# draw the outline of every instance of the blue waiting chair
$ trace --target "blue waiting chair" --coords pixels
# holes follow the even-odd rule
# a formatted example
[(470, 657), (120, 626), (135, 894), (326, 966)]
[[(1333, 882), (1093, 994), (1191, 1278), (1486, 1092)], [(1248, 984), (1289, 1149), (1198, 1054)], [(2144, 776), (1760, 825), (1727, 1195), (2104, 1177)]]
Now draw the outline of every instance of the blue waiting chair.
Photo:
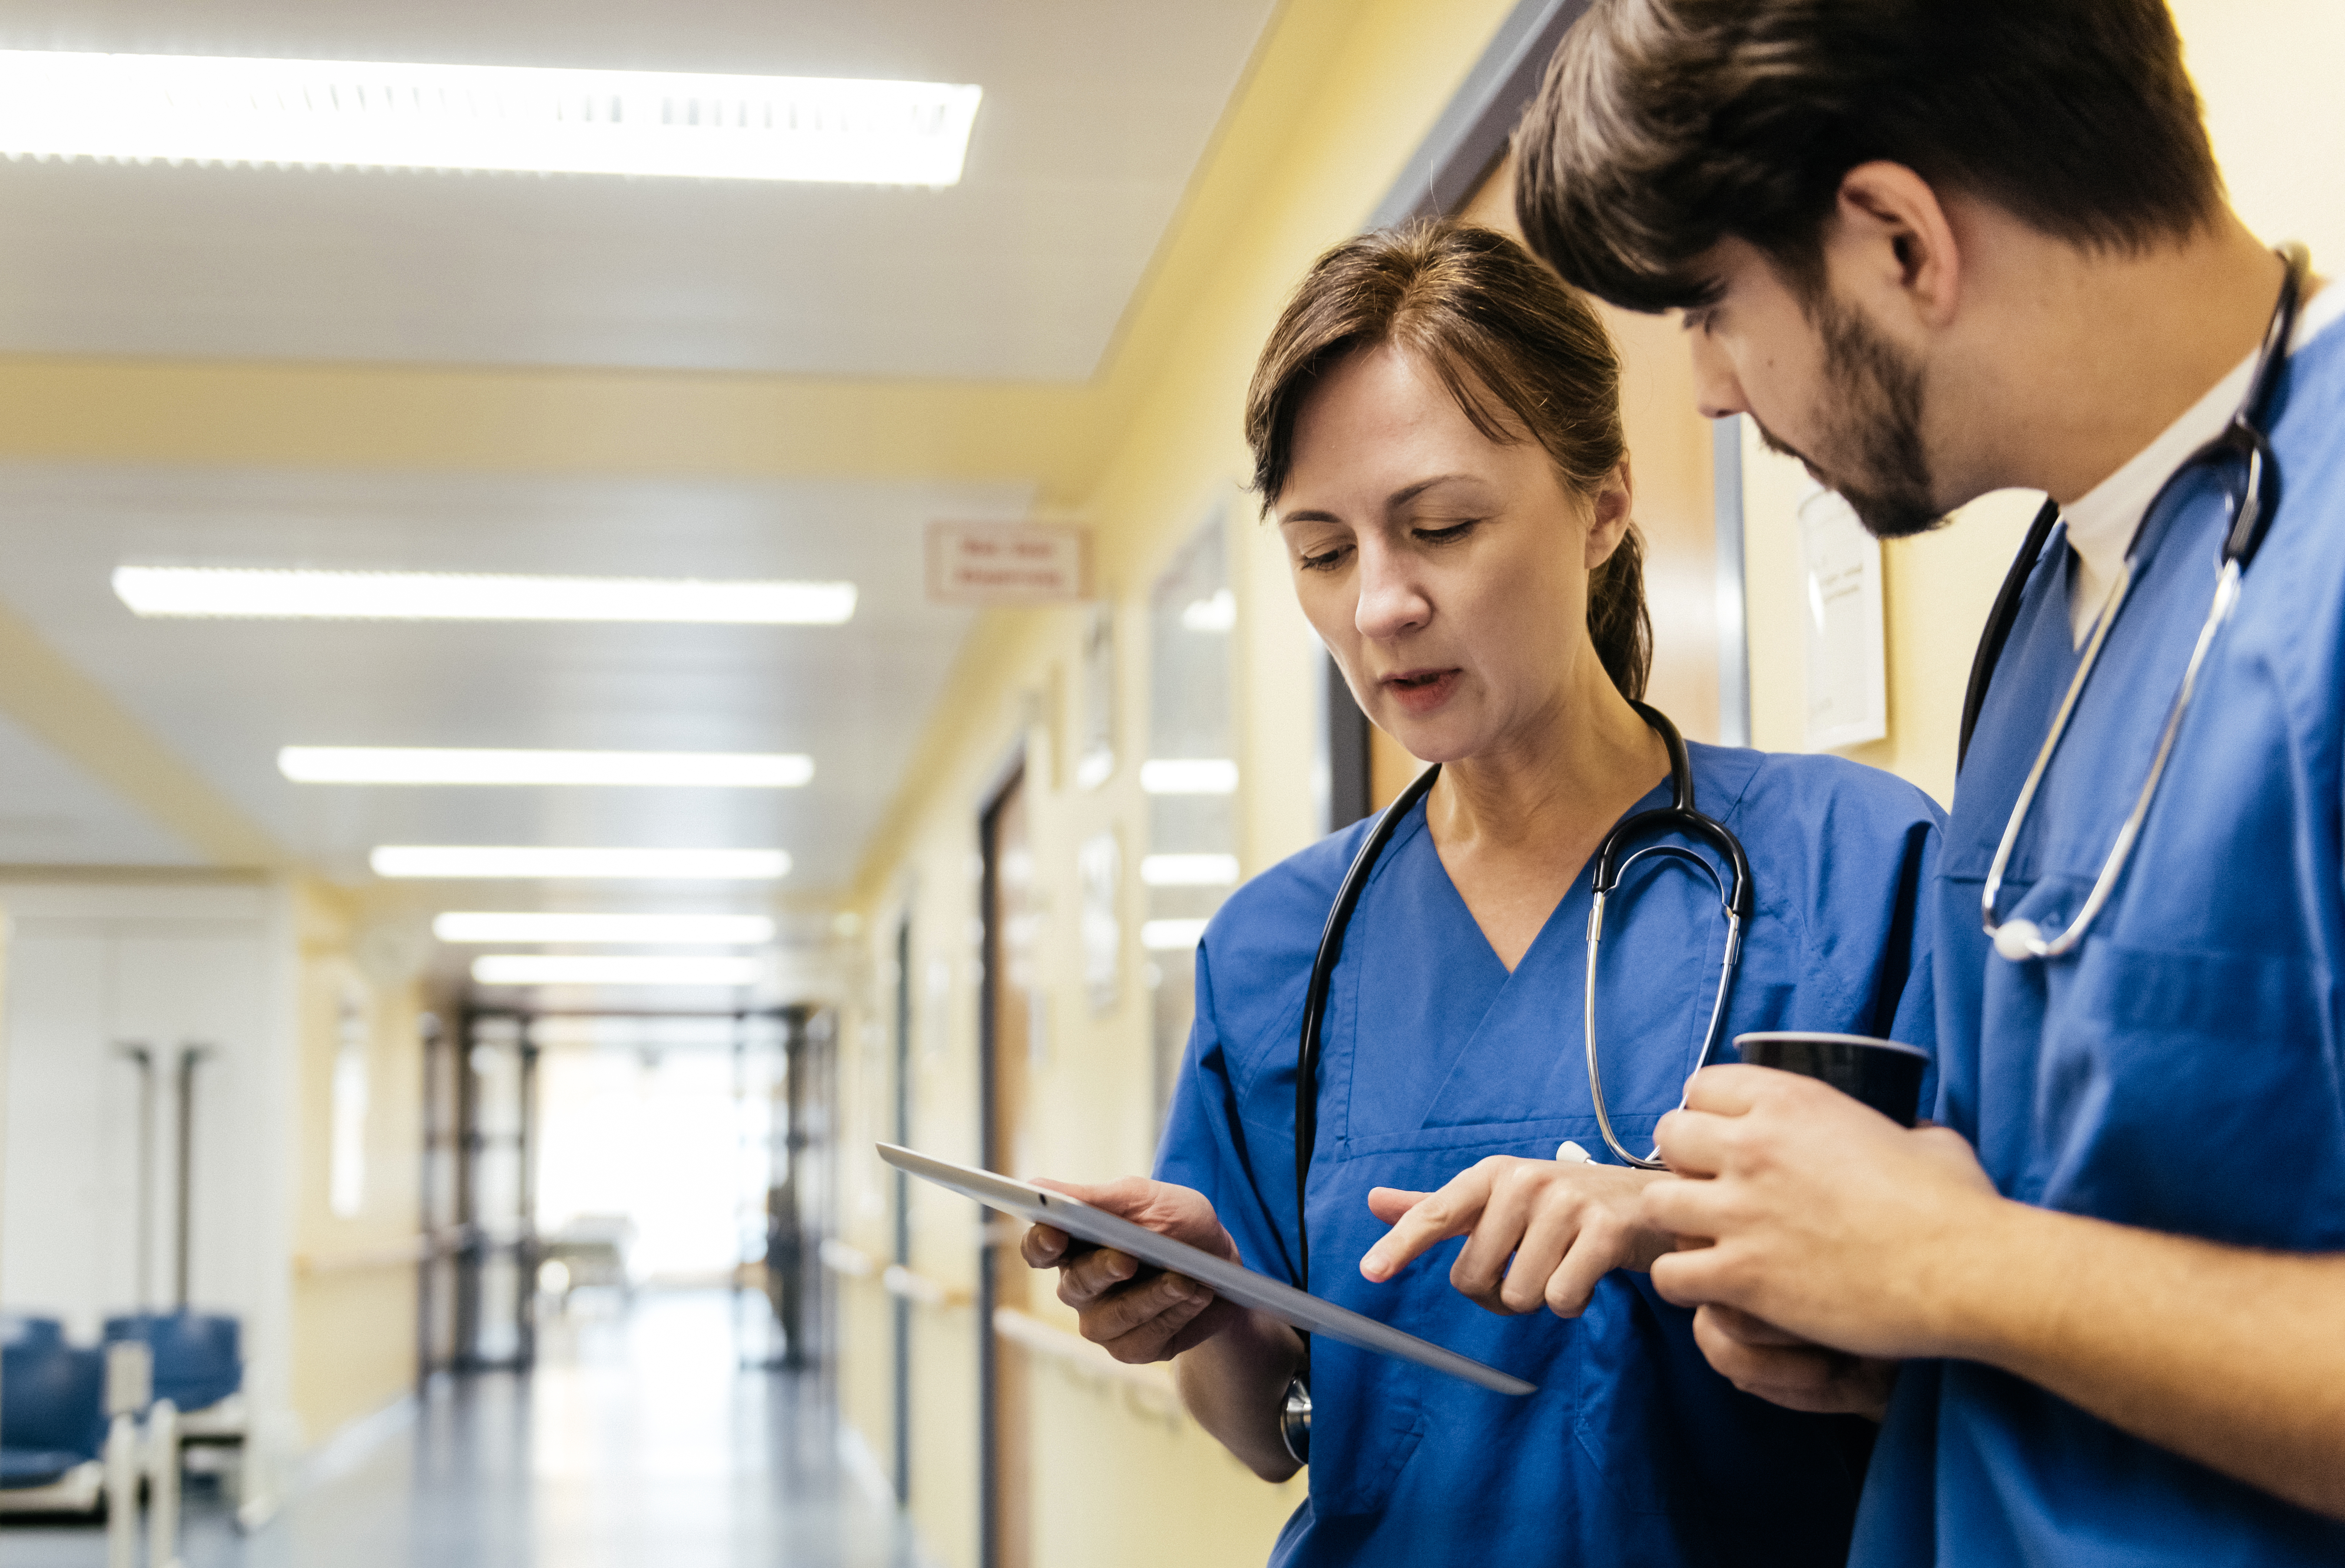
[(80, 1465), (101, 1456), (107, 1426), (104, 1405), (105, 1358), (102, 1350), (70, 1346), (60, 1339), (50, 1343), (0, 1343), (0, 1489), (14, 1490), (49, 1485)]
[(182, 1311), (178, 1313), (114, 1317), (105, 1320), (104, 1338), (107, 1342), (145, 1341), (152, 1356), (154, 1399), (170, 1399), (183, 1414), (210, 1406), (239, 1391), (242, 1376), (239, 1323), (233, 1316)]
[(29, 1314), (0, 1313), (0, 1348), (54, 1346), (63, 1342), (62, 1322), (55, 1318)]

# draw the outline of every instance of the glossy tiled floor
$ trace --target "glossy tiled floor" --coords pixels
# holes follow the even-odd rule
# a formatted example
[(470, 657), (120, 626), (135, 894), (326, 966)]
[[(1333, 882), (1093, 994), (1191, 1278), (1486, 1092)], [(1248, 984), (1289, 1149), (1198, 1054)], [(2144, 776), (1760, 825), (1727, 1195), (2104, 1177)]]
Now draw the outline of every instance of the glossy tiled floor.
[[(275, 1521), (248, 1538), (236, 1535), (218, 1511), (193, 1501), (185, 1545), (187, 1568), (735, 1568), (802, 1564), (842, 1568), (914, 1568), (919, 1560), (898, 1518), (842, 1463), (818, 1378), (740, 1369), (741, 1353), (765, 1348), (736, 1339), (724, 1294), (645, 1295), (632, 1314), (594, 1316), (588, 1305), (543, 1335), (540, 1368), (526, 1379), (497, 1374), (441, 1383), (411, 1422), (308, 1481)], [(105, 1557), (98, 1529), (0, 1528), (0, 1563), (8, 1568), (99, 1568)]]

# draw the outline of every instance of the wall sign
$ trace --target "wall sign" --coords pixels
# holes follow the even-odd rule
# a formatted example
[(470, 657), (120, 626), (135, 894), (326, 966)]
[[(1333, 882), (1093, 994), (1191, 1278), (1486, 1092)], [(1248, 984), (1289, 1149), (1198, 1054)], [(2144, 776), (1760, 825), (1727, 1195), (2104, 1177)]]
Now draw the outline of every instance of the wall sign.
[(927, 533), (927, 580), (929, 600), (941, 605), (1013, 606), (1079, 601), (1089, 596), (1089, 536), (1083, 527), (1061, 524), (932, 523)]

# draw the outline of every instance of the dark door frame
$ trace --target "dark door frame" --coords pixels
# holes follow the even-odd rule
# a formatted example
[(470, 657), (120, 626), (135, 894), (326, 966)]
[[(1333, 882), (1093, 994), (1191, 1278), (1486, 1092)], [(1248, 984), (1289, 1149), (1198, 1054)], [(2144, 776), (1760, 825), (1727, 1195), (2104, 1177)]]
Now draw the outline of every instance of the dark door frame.
[[(979, 820), (980, 873), (979, 894), (981, 936), (979, 996), (980, 1166), (1000, 1170), (1005, 1153), (999, 1145), (997, 1065), (1000, 1046), (997, 1023), (1002, 940), (997, 911), (1000, 882), (999, 829), (1002, 809), (1026, 779), (1025, 748), (1014, 746), (985, 795)], [(991, 1241), (993, 1217), (980, 1214), (977, 1318), (980, 1398), (980, 1568), (1001, 1568), (1000, 1486), (1001, 1466), (996, 1431), (1000, 1394), (1000, 1358), (993, 1320), (999, 1298), (998, 1254)]]
[[(894, 941), (895, 977), (891, 1088), (892, 1098), (891, 1137), (898, 1145), (911, 1145), (910, 1087), (912, 1011), (912, 919), (909, 905), (897, 922)], [(892, 1479), (898, 1506), (909, 1506), (911, 1477), (911, 1302), (900, 1294), (890, 1295), (892, 1396)], [(893, 1220), (891, 1259), (898, 1267), (910, 1267), (909, 1176), (899, 1169), (892, 1175)]]

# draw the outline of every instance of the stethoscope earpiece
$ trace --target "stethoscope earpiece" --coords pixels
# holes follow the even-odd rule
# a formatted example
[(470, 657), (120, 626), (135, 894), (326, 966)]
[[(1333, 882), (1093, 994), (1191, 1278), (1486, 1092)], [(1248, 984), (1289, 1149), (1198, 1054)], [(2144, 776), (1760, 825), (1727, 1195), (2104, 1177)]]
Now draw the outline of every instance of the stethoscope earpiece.
[(1994, 932), (1994, 947), (2000, 957), (2014, 962), (2025, 962), (2035, 956), (2035, 949), (2042, 941), (2040, 929), (2035, 922), (2021, 918), (2003, 922)]

